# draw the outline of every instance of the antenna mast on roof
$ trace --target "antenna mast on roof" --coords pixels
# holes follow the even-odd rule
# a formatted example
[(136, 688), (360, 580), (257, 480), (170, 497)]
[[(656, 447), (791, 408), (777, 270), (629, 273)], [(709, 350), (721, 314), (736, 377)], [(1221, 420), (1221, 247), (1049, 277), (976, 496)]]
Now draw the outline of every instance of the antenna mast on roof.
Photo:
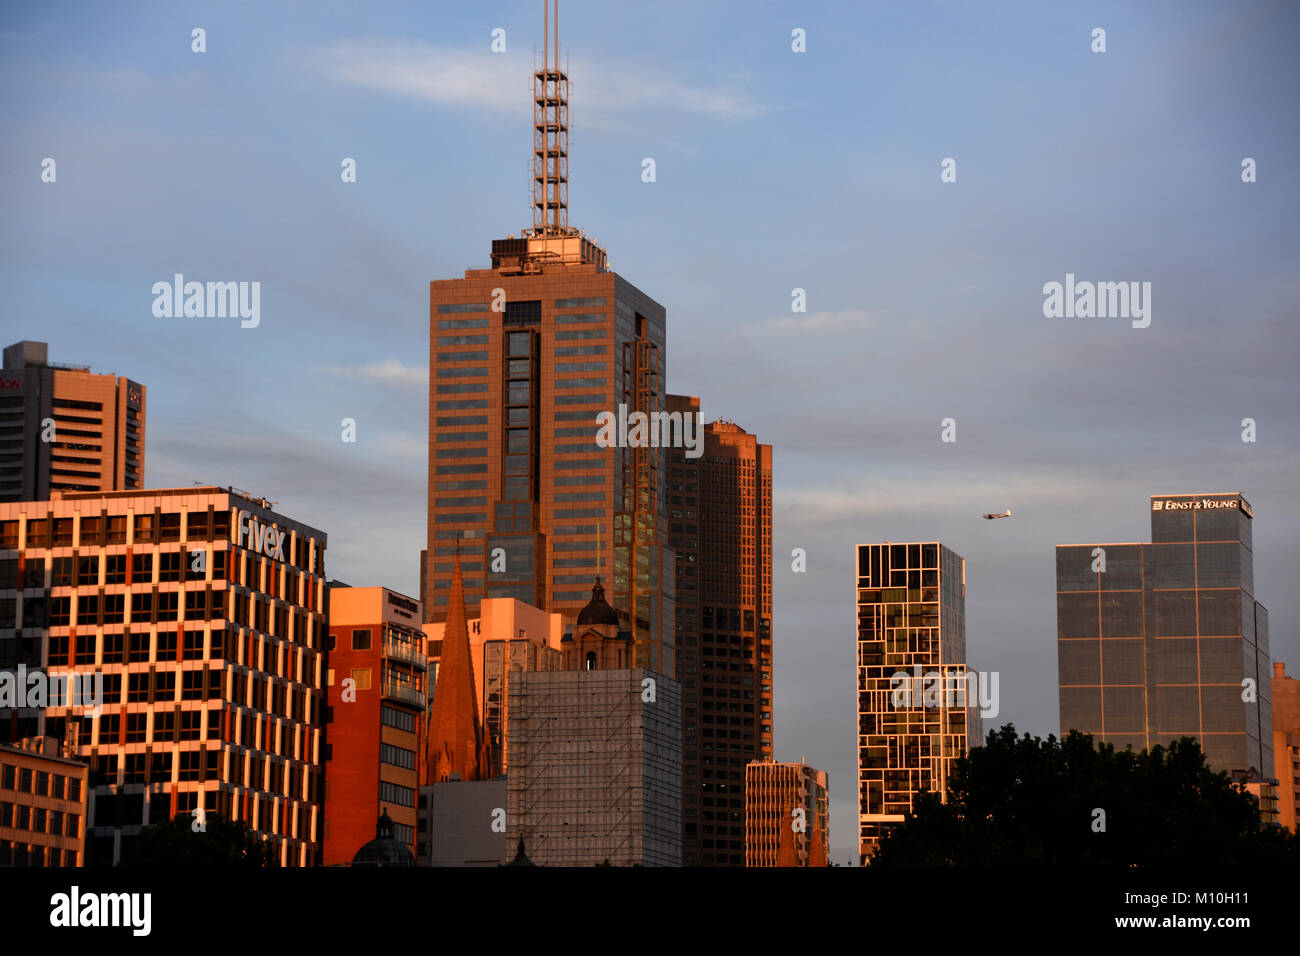
[(569, 75), (560, 66), (558, 35), (558, 0), (544, 0), (544, 45), (542, 69), (535, 72), (533, 78), (534, 123), (532, 158), (533, 202), (533, 221), (532, 234), (537, 237), (569, 235), (573, 233), (568, 224), (568, 171)]

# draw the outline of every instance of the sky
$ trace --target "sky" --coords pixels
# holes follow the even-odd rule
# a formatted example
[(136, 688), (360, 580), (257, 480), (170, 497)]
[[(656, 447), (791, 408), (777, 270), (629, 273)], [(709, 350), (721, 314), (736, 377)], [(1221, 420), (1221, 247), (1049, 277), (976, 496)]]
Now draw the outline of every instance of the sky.
[[(565, 0), (559, 26), (572, 77), (570, 221), (606, 247), (612, 267), (668, 309), (667, 389), (700, 396), (706, 420), (730, 419), (774, 447), (775, 757), (807, 761), (831, 774), (832, 860), (856, 860), (855, 544), (938, 539), (967, 560), (967, 660), (999, 675), (1000, 713), (985, 724), (1057, 734), (1054, 546), (1067, 543), (1149, 540), (1148, 497), (1154, 493), (1242, 491), (1255, 508), (1255, 596), (1270, 609), (1272, 656), (1300, 673), (1300, 426), (1297, 421), (1300, 98), (1300, 8), (1284, 2), (1059, 4), (680, 2), (618, 4)], [(147, 485), (229, 484), (278, 501), (281, 512), (328, 532), (330, 577), (415, 594), (425, 525), (428, 282), (488, 264), (490, 241), (529, 226), (530, 75), (542, 28), (541, 3), (375, 3), (6, 3), (0, 13), (0, 327), (4, 341), (47, 340), (52, 359), (128, 376), (148, 386)], [(177, 273), (198, 281), (260, 281), (262, 321), (155, 317), (151, 287)], [(1150, 282), (1150, 320), (1045, 317), (1044, 284), (1077, 280)], [(341, 441), (342, 419), (356, 420), (357, 442)], [(356, 183), (341, 181), (343, 159), (356, 160)], [(807, 552), (807, 572), (792, 571), (793, 549)], [(495, 28), (505, 30), (505, 53), (490, 50)], [(193, 28), (205, 29), (206, 52), (193, 51)], [(55, 182), (42, 182), (43, 159), (55, 160)], [(792, 30), (804, 30), (806, 51), (792, 51)], [(941, 181), (943, 160), (955, 160), (955, 181)], [(940, 440), (951, 417), (957, 441)]]

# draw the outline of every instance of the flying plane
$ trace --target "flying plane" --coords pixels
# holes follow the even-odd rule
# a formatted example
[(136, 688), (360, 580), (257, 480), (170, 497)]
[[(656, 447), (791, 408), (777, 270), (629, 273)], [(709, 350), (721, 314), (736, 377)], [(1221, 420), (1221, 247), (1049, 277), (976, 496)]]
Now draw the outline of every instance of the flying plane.
[(991, 520), (1001, 518), (1010, 517), (1012, 514), (1010, 508), (1004, 512), (1000, 514), (987, 513), (982, 516), (983, 518)]

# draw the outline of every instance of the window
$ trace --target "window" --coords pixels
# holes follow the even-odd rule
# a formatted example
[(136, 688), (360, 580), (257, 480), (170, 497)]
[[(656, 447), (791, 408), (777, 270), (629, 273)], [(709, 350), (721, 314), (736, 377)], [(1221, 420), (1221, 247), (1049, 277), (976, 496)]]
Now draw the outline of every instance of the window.
[(14, 765), (8, 764), (4, 764), (0, 769), (0, 789), (15, 790), (16, 769)]
[(381, 708), (381, 720), (383, 724), (407, 732), (414, 733), (416, 729), (416, 719), (414, 715), (385, 704)]
[(351, 674), (356, 690), (367, 690), (371, 689), (371, 668), (352, 669)]
[(124, 622), (126, 594), (105, 594), (103, 600), (103, 620), (104, 624), (120, 623)]
[(164, 552), (159, 555), (159, 581), (180, 581), (181, 575), (182, 555), (178, 552)]
[(398, 747), (385, 743), (381, 743), (380, 752), (381, 762), (406, 769), (415, 770), (415, 752), (407, 749)]
[(371, 631), (368, 629), (357, 629), (352, 631), (352, 650), (367, 650), (371, 649)]
[(95, 556), (83, 556), (77, 559), (77, 586), (97, 586), (99, 582), (99, 557)]
[(54, 557), (52, 561), (51, 585), (56, 587), (73, 585), (75, 574), (75, 560), (71, 557)]
[(105, 556), (105, 584), (117, 584), (124, 583), (126, 579), (126, 554), (118, 554)]
[(150, 552), (143, 554), (133, 554), (132, 559), (132, 583), (150, 583), (153, 579), (153, 556)]
[(385, 781), (380, 781), (380, 797), (382, 801), (405, 807), (415, 807), (415, 790)]

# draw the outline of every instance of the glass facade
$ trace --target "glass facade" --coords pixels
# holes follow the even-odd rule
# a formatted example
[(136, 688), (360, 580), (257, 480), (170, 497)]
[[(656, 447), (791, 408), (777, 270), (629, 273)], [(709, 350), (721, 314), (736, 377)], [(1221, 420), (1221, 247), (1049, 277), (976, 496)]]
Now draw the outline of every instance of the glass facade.
[(857, 663), (859, 706), (859, 833), (861, 861), (865, 864), (887, 829), (903, 820), (918, 792), (945, 793), (953, 763), (980, 740), (981, 730), (976, 700), (968, 697), (968, 672), (965, 661), (965, 560), (937, 542), (924, 543), (859, 545), (857, 549)]
[(1197, 736), (1214, 770), (1267, 772), (1272, 766), (1270, 683), (1267, 612), (1252, 596), (1253, 572), (1250, 505), (1238, 494), (1160, 495), (1151, 497), (1152, 543), (1067, 545), (1057, 547), (1058, 662), (1061, 730), (1091, 733), (1096, 740), (1139, 750), (1185, 736)]

